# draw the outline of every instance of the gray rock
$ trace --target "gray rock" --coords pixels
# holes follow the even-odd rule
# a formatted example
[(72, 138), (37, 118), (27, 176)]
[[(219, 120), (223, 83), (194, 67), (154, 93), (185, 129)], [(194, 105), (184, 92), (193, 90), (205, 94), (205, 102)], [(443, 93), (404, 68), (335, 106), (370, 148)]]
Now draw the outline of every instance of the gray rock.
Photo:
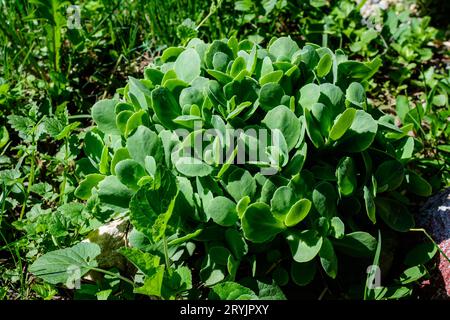
[[(420, 214), (417, 218), (417, 224), (427, 230), (447, 257), (450, 257), (450, 187), (444, 191), (433, 196), (429, 199), (422, 208)], [(433, 275), (431, 281), (431, 286), (436, 289), (431, 298), (444, 299), (450, 298), (450, 263), (444, 255), (440, 254), (439, 257), (439, 272)]]

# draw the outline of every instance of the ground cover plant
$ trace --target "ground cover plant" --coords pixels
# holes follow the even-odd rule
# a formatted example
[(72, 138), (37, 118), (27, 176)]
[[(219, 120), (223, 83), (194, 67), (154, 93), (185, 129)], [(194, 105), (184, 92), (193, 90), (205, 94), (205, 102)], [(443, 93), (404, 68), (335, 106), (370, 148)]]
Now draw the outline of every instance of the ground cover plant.
[[(358, 283), (340, 276), (339, 260), (353, 260), (344, 256), (372, 259), (382, 240), (383, 228), (405, 233), (414, 227), (414, 217), (407, 209), (408, 201), (404, 191), (420, 196), (431, 195), (431, 186), (415, 172), (410, 160), (417, 150), (413, 138), (403, 129), (394, 125), (394, 117), (384, 114), (367, 103), (364, 86), (381, 65), (378, 59), (365, 63), (349, 61), (343, 53), (307, 44), (301, 49), (289, 36), (271, 40), (267, 49), (246, 40), (239, 42), (235, 38), (206, 44), (198, 39), (191, 40), (186, 47), (171, 47), (153, 65), (144, 70), (145, 79), (131, 78), (119, 97), (99, 101), (92, 107), (92, 116), (96, 126), (85, 134), (84, 157), (78, 162), (81, 181), (74, 195), (86, 201), (100, 221), (121, 217), (131, 222), (129, 246), (118, 249), (138, 270), (133, 292), (168, 299), (186, 295), (191, 298), (285, 298), (281, 287), (291, 284), (306, 286), (321, 274), (327, 283), (339, 278), (342, 286), (352, 287), (366, 298), (397, 298), (412, 293), (408, 285), (427, 274), (423, 262), (409, 261), (394, 287), (369, 288), (364, 281)], [(30, 272), (51, 284), (66, 283), (72, 274), (66, 272), (69, 265), (79, 268), (78, 277), (98, 268), (95, 259), (100, 253), (98, 246), (91, 243), (80, 243), (72, 247), (50, 252), (38, 258), (30, 267)], [(265, 142), (259, 135), (262, 129), (269, 129), (270, 138)]]
[[(82, 299), (191, 298), (318, 298), (395, 299), (419, 295), (418, 285), (435, 267), (436, 246), (414, 230), (413, 217), (427, 197), (450, 184), (448, 109), (449, 84), (447, 30), (430, 10), (420, 12), (407, 0), (366, 16), (363, 10), (366, 1), (204, 1), (168, 1), (157, 8), (154, 2), (80, 1), (81, 28), (69, 28), (75, 8), (62, 1), (11, 2), (2, 0), (0, 16), (9, 23), (1, 25), (0, 104), (0, 180), (2, 184), (0, 226), (0, 298)], [(105, 243), (100, 234), (113, 226), (118, 240)], [(381, 267), (382, 287), (374, 290), (378, 272)], [(156, 9), (167, 14), (154, 15)]]

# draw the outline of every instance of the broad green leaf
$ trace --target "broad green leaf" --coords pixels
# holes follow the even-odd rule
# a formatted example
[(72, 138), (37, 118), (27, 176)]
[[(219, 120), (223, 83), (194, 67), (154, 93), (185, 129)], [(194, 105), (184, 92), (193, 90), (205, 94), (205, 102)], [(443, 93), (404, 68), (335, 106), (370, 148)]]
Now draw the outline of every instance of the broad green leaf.
[(236, 209), (236, 204), (228, 198), (221, 196), (212, 199), (209, 203), (205, 208), (205, 212), (207, 216), (211, 217), (214, 222), (222, 226), (231, 226), (235, 224), (238, 220), (238, 215)]
[(375, 252), (377, 244), (377, 240), (372, 236), (369, 233), (358, 231), (346, 235), (341, 239), (335, 240), (333, 243), (335, 247), (344, 253), (351, 256), (358, 257), (366, 257), (370, 256)]
[(2, 126), (0, 130), (0, 149), (4, 147), (7, 143), (9, 140), (9, 134), (5, 126)]
[(316, 121), (312, 115), (311, 111), (308, 109), (304, 109), (304, 113), (306, 125), (306, 131), (309, 137), (315, 148), (320, 149), (324, 144), (324, 139), (320, 130), (320, 124)]
[(259, 300), (255, 293), (250, 289), (239, 284), (235, 282), (228, 281), (218, 284), (214, 285), (211, 289), (212, 289), (210, 296), (211, 299), (228, 300)]
[(295, 52), (299, 50), (299, 48), (296, 42), (294, 41), (289, 37), (280, 37), (271, 44), (268, 51), (270, 55), (274, 56), (277, 61), (290, 61), (293, 56)]
[(414, 218), (412, 214), (408, 211), (407, 207), (397, 201), (391, 199), (385, 198), (381, 198), (377, 197), (375, 200), (376, 207), (378, 214), (389, 227), (396, 231), (401, 232), (406, 232), (413, 228), (415, 224)]
[(99, 165), (99, 170), (101, 174), (109, 174), (109, 170), (110, 166), (109, 164), (111, 159), (109, 153), (109, 148), (105, 145), (103, 148)]
[(437, 148), (438, 150), (448, 153), (450, 153), (450, 145), (438, 145)]
[(312, 282), (314, 279), (317, 270), (316, 263), (314, 260), (312, 260), (304, 263), (300, 263), (293, 261), (291, 265), (291, 269), (290, 271), (291, 277), (294, 283), (299, 286), (305, 286)]
[(314, 122), (319, 125), (320, 129), (321, 135), (325, 137), (329, 135), (329, 132), (331, 128), (333, 120), (333, 115), (331, 107), (327, 107), (325, 104), (318, 102), (319, 103), (314, 103), (311, 107), (311, 114), (316, 121)]
[(121, 161), (117, 164), (115, 168), (116, 174), (121, 183), (134, 190), (138, 190), (138, 182), (142, 177), (146, 175), (145, 169), (137, 161), (130, 159), (126, 159)]
[(119, 249), (119, 253), (126, 257), (129, 261), (133, 263), (143, 274), (147, 276), (151, 276), (158, 272), (160, 263), (160, 257), (142, 251), (137, 248), (127, 247), (123, 247)]
[(369, 147), (373, 142), (378, 129), (377, 121), (374, 120), (371, 115), (362, 110), (357, 110), (352, 124), (345, 133), (338, 141), (338, 145), (340, 149), (350, 152), (359, 152), (363, 151)]
[(224, 54), (229, 58), (233, 57), (233, 54), (231, 50), (227, 45), (226, 43), (218, 40), (214, 40), (205, 53), (205, 57), (204, 58), (206, 66), (210, 69), (214, 69), (213, 60), (215, 55), (220, 52)]
[(97, 267), (97, 263), (95, 259), (101, 252), (100, 247), (96, 244), (83, 242), (77, 244), (72, 247), (53, 251), (47, 253), (38, 258), (29, 268), (28, 271), (47, 282), (53, 284), (65, 284), (73, 287), (78, 280), (93, 268)]
[(124, 135), (127, 137), (136, 129), (140, 126), (148, 126), (149, 122), (148, 115), (146, 111), (144, 110), (139, 110), (131, 115), (126, 124)]
[(403, 180), (404, 176), (404, 169), (402, 163), (396, 160), (389, 160), (380, 164), (375, 172), (375, 176), (377, 183), (377, 191), (380, 192), (391, 191), (397, 189), (401, 184)]
[(145, 160), (146, 156), (152, 156), (158, 161), (162, 158), (163, 152), (162, 142), (157, 134), (148, 128), (144, 126), (139, 126), (135, 132), (127, 139), (126, 146), (129, 153), (132, 159), (133, 159), (143, 166), (145, 166)]
[(329, 138), (333, 140), (337, 140), (341, 138), (347, 131), (352, 125), (355, 118), (356, 113), (356, 109), (350, 108), (348, 108), (341, 114), (336, 118), (332, 127), (329, 133)]
[(437, 247), (434, 243), (430, 242), (425, 242), (427, 243), (422, 243), (418, 245), (411, 250), (406, 254), (405, 261), (405, 265), (410, 266), (415, 266), (420, 264), (424, 264), (431, 260), (435, 255), (437, 251)]
[(319, 101), (320, 93), (320, 88), (317, 84), (311, 83), (304, 86), (300, 89), (300, 98), (299, 102), (302, 107), (308, 109), (310, 109), (313, 104)]
[(128, 210), (129, 202), (133, 194), (132, 190), (127, 187), (123, 184), (120, 181), (116, 176), (108, 176), (98, 183), (98, 195), (101, 202), (106, 206), (116, 211), (122, 212)]
[(237, 76), (241, 71), (246, 70), (246, 60), (241, 56), (235, 59), (231, 67), (230, 73), (233, 78)]
[(429, 273), (427, 272), (426, 268), (422, 265), (416, 265), (405, 270), (399, 277), (399, 282), (403, 285), (417, 281)]
[(260, 85), (262, 86), (268, 83), (279, 83), (279, 82), (283, 76), (283, 71), (281, 70), (275, 70), (277, 71), (273, 71), (261, 76), (261, 77), (259, 80)]
[(162, 289), (165, 271), (164, 266), (159, 266), (154, 274), (151, 275), (146, 277), (142, 286), (134, 289), (134, 293), (144, 294), (150, 296), (157, 297), (161, 297), (162, 295)]
[(269, 129), (279, 129), (283, 135), (286, 141), (289, 151), (293, 149), (296, 145), (299, 139), (301, 131), (301, 125), (299, 120), (293, 112), (285, 106), (281, 105), (274, 108), (267, 113), (265, 117), (262, 121)]
[(102, 181), (105, 177), (104, 175), (100, 174), (88, 174), (80, 183), (76, 189), (74, 195), (79, 198), (79, 199), (86, 200), (92, 195), (92, 188), (96, 187), (100, 181)]
[(321, 83), (320, 86), (320, 93), (319, 102), (331, 107), (332, 112), (334, 117), (345, 110), (343, 101), (344, 99), (344, 94), (340, 87), (330, 83)]
[(110, 134), (115, 134), (120, 135), (120, 132), (116, 125), (116, 116), (114, 111), (116, 105), (119, 101), (112, 99), (107, 99), (96, 102), (92, 108), (92, 117), (95, 122), (100, 130), (105, 133)]
[(166, 128), (173, 129), (177, 128), (177, 124), (173, 122), (174, 119), (181, 115), (181, 109), (174, 95), (168, 89), (163, 87), (160, 87), (153, 90), (151, 96), (152, 102), (152, 106), (159, 120)]
[(257, 202), (250, 205), (246, 210), (241, 220), (243, 232), (245, 237), (249, 240), (256, 243), (260, 243), (268, 241), (274, 238), (277, 234), (281, 232), (286, 228), (283, 223), (275, 218), (272, 214), (268, 205), (260, 202)]
[(372, 222), (374, 225), (376, 222), (376, 208), (374, 200), (373, 194), (367, 186), (364, 186), (363, 190), (364, 194), (365, 206), (367, 214), (369, 218)]
[(288, 243), (293, 257), (294, 261), (301, 263), (309, 262), (317, 256), (322, 246), (323, 238), (314, 230), (305, 230), (303, 231), (293, 231), (288, 233), (286, 237)]
[(352, 158), (348, 157), (345, 157), (340, 160), (336, 169), (336, 173), (338, 189), (340, 194), (344, 196), (348, 196), (352, 194), (356, 190), (357, 184), (356, 169)]
[(178, 194), (178, 188), (175, 179), (171, 173), (165, 171), (160, 175), (161, 185), (158, 185), (154, 182), (152, 186), (146, 185), (142, 186), (134, 195), (131, 200), (129, 205), (130, 213), (130, 221), (137, 230), (152, 238), (156, 241), (164, 236), (167, 224), (173, 212), (176, 198)]
[(338, 268), (338, 264), (337, 257), (336, 255), (332, 244), (331, 241), (324, 237), (322, 246), (319, 252), (319, 253), (321, 264), (324, 270), (327, 274), (327, 275), (333, 279), (335, 279), (337, 274)]
[(240, 168), (237, 168), (230, 173), (226, 180), (226, 189), (233, 199), (237, 202), (244, 197), (249, 196), (251, 200), (256, 192), (256, 184), (255, 180), (249, 172)]
[(164, 73), (159, 70), (155, 69), (151, 67), (148, 67), (144, 69), (144, 78), (151, 81), (153, 85), (161, 85), (162, 80), (164, 76)]
[(296, 196), (293, 190), (289, 187), (285, 186), (280, 186), (275, 192), (270, 202), (273, 215), (279, 219), (283, 221), (286, 217), (289, 211), (296, 201)]
[(237, 231), (236, 229), (228, 228), (225, 232), (225, 237), (228, 247), (235, 258), (238, 260), (242, 259), (242, 257), (246, 255), (248, 251), (248, 247), (246, 242), (241, 232)]
[(366, 108), (366, 99), (365, 90), (363, 86), (359, 83), (357, 82), (352, 82), (346, 91), (346, 103), (347, 107), (354, 106), (364, 109)]
[(378, 69), (381, 65), (381, 59), (377, 58), (372, 61), (368, 63), (363, 63), (356, 61), (347, 61), (339, 63), (337, 72), (338, 76), (338, 80), (337, 83), (342, 87), (347, 87), (350, 83), (355, 82), (360, 82), (370, 78)]
[(228, 62), (230, 61), (230, 57), (226, 54), (222, 52), (216, 52), (213, 57), (213, 68), (215, 69), (214, 71), (222, 72), (224, 75), (227, 68)]
[(230, 251), (226, 248), (222, 246), (213, 246), (209, 248), (208, 253), (210, 259), (215, 263), (219, 265), (227, 265), (228, 261), (228, 257), (230, 256)]
[(141, 110), (141, 109), (145, 111), (149, 109), (150, 101), (150, 96), (151, 92), (142, 82), (146, 80), (139, 80), (135, 78), (130, 76), (128, 84), (128, 95), (131, 101), (137, 110)]
[(104, 147), (104, 144), (100, 135), (97, 133), (93, 131), (88, 131), (85, 136), (84, 142), (84, 146), (83, 150), (91, 162), (98, 171), (99, 167), (99, 163), (101, 162), (102, 151)]
[(308, 214), (311, 208), (311, 201), (307, 199), (302, 199), (298, 201), (290, 208), (290, 209), (286, 217), (284, 223), (285, 221), (286, 226), (291, 227), (296, 225), (302, 221)]
[(201, 70), (201, 63), (200, 58), (196, 50), (192, 48), (188, 48), (181, 53), (177, 58), (174, 64), (174, 69), (179, 79), (180, 79), (188, 83), (192, 82), (196, 77), (200, 76)]
[(129, 120), (134, 113), (132, 111), (128, 110), (123, 110), (125, 111), (121, 111), (116, 117), (116, 126), (120, 131), (122, 135), (126, 135), (126, 132), (127, 124)]
[(341, 219), (338, 217), (333, 217), (330, 221), (330, 236), (332, 236), (337, 239), (340, 239), (344, 237), (345, 233), (345, 226)]
[(242, 218), (242, 216), (247, 208), (251, 201), (250, 197), (249, 196), (245, 196), (239, 200), (236, 206), (236, 210), (238, 214), (239, 218)]
[(411, 288), (407, 286), (394, 286), (390, 287), (386, 287), (376, 288), (374, 289), (375, 293), (375, 299), (378, 300), (396, 300), (404, 298), (411, 296), (412, 292), (412, 288)]
[(194, 105), (201, 106), (203, 103), (204, 99), (204, 95), (199, 88), (193, 87), (189, 87), (182, 90), (179, 97), (179, 103), (182, 108), (186, 105)]
[(127, 149), (128, 148), (118, 148), (115, 152), (111, 161), (111, 166), (110, 171), (114, 176), (115, 174), (115, 167), (120, 161), (131, 158)]
[(279, 105), (280, 105), (282, 97), (284, 96), (284, 91), (280, 84), (271, 82), (262, 86), (259, 95), (259, 102), (263, 110), (267, 112)]
[(337, 213), (337, 195), (334, 187), (328, 182), (322, 180), (315, 188), (312, 194), (312, 198), (315, 209), (319, 212), (319, 214), (325, 217), (334, 217)]
[(195, 158), (187, 157), (180, 157), (175, 164), (176, 169), (181, 173), (189, 177), (202, 177), (211, 174), (213, 168), (199, 159)]
[(308, 147), (308, 146), (305, 140), (303, 142), (292, 157), (290, 159), (283, 172), (285, 176), (290, 177), (294, 176), (300, 173), (301, 172), (306, 160)]
[(406, 116), (410, 110), (408, 98), (407, 97), (403, 95), (399, 95), (396, 99), (396, 110), (397, 114), (400, 119), (402, 123), (405, 123)]
[(406, 186), (409, 192), (410, 192), (423, 197), (427, 197), (431, 195), (432, 193), (432, 188), (428, 181), (421, 177), (413, 171), (407, 170), (405, 177)]
[(286, 298), (279, 286), (274, 283), (268, 283), (260, 281), (257, 280), (258, 291), (258, 295), (259, 299), (264, 300), (286, 300)]
[(164, 62), (168, 62), (175, 61), (175, 60), (184, 50), (184, 48), (180, 47), (170, 47), (166, 49), (161, 56), (161, 60)]
[(316, 67), (317, 76), (321, 78), (324, 77), (329, 73), (331, 69), (333, 64), (332, 57), (329, 53), (325, 53), (320, 59), (319, 62)]

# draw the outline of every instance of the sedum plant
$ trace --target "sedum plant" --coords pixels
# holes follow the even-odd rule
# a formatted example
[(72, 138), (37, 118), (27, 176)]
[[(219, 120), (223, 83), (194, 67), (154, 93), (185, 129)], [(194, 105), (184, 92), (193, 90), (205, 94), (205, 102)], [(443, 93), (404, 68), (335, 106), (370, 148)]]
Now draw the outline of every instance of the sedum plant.
[[(84, 157), (78, 161), (77, 172), (81, 178), (75, 193), (101, 221), (122, 217), (130, 222), (130, 231), (126, 247), (119, 250), (138, 270), (134, 278), (134, 292), (160, 298), (279, 299), (295, 297), (302, 287), (317, 286), (315, 279), (322, 277), (333, 286), (338, 279), (347, 294), (356, 288), (367, 298), (387, 298), (408, 295), (411, 291), (408, 285), (426, 274), (422, 265), (427, 260), (405, 264), (410, 267), (391, 290), (384, 286), (372, 287), (366, 281), (366, 267), (372, 264), (379, 266), (382, 235), (409, 231), (414, 225), (414, 217), (409, 211), (408, 195), (429, 196), (432, 187), (413, 170), (412, 159), (420, 146), (408, 133), (408, 128), (397, 127), (392, 116), (371, 107), (364, 94), (367, 83), (381, 65), (379, 58), (369, 62), (350, 61), (343, 52), (308, 44), (301, 48), (289, 37), (273, 38), (265, 48), (247, 40), (239, 42), (234, 38), (213, 41), (209, 44), (194, 38), (184, 47), (170, 47), (145, 70), (143, 79), (131, 78), (114, 98), (99, 101), (92, 107), (92, 117), (96, 125), (86, 132), (84, 143)], [(80, 277), (98, 265), (91, 262), (99, 253), (94, 243), (80, 243), (76, 248), (79, 257), (83, 248), (88, 258), (81, 268)], [(44, 260), (54, 257), (55, 253), (48, 253), (37, 260), (32, 267), (33, 273), (48, 281)], [(58, 250), (58, 255), (74, 256), (73, 248)], [(59, 277), (52, 283), (63, 282), (67, 277)]]

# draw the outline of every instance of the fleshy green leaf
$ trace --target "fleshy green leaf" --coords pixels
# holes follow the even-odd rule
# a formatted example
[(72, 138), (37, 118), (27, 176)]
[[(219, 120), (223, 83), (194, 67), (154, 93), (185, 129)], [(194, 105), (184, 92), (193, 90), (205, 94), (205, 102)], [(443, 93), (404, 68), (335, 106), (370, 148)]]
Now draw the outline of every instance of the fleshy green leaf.
[(334, 123), (329, 133), (329, 137), (333, 140), (337, 140), (341, 138), (347, 131), (352, 125), (355, 118), (356, 113), (356, 109), (350, 108), (348, 108), (341, 114), (336, 118)]
[(307, 199), (302, 199), (298, 201), (297, 201), (290, 209), (285, 219), (285, 222), (286, 226), (291, 227), (296, 225), (302, 221), (308, 214), (311, 208), (311, 201)]
[(180, 79), (188, 83), (192, 82), (196, 77), (200, 76), (201, 70), (201, 63), (200, 58), (196, 50), (192, 48), (188, 48), (181, 53), (177, 58), (174, 64), (174, 69), (179, 79)]
[(132, 190), (128, 188), (123, 184), (120, 181), (116, 176), (108, 176), (98, 183), (98, 195), (101, 202), (108, 207), (116, 211), (122, 212), (128, 210), (129, 203), (131, 198), (133, 194)]
[(285, 138), (289, 151), (293, 149), (296, 145), (298, 141), (301, 131), (301, 127), (299, 119), (296, 116), (290, 109), (285, 106), (281, 105), (274, 108), (267, 113), (265, 117), (262, 121), (269, 129), (279, 129)]
[(213, 198), (205, 208), (205, 212), (207, 216), (211, 217), (214, 222), (222, 226), (232, 226), (238, 221), (238, 217), (236, 209), (236, 204), (232, 201), (225, 197), (219, 196), (220, 197)]
[(289, 232), (286, 238), (292, 253), (294, 261), (301, 263), (304, 263), (310, 261), (315, 258), (318, 254), (322, 246), (323, 238), (314, 230), (305, 230), (300, 232), (296, 231)]
[(92, 117), (95, 122), (100, 130), (105, 133), (111, 134), (115, 134), (120, 135), (120, 132), (116, 125), (115, 105), (119, 102), (113, 99), (107, 99), (96, 102), (92, 108)]
[(413, 215), (408, 211), (407, 207), (397, 201), (391, 199), (385, 198), (381, 198), (377, 197), (375, 200), (377, 212), (386, 224), (394, 230), (400, 232), (406, 232), (413, 228), (415, 224)]
[(352, 158), (348, 157), (345, 157), (340, 160), (336, 170), (336, 175), (337, 179), (338, 189), (341, 195), (346, 196), (352, 195), (355, 189), (356, 189), (357, 185), (356, 169)]
[(337, 257), (333, 248), (331, 241), (324, 237), (322, 246), (319, 252), (320, 259), (322, 266), (324, 270), (327, 274), (329, 276), (333, 279), (335, 279), (337, 274), (338, 268), (338, 264)]
[(286, 228), (283, 223), (275, 218), (272, 214), (268, 205), (260, 202), (256, 202), (248, 207), (245, 212), (241, 219), (242, 227), (245, 237), (249, 240), (253, 242), (259, 243), (268, 241), (274, 238), (277, 234), (281, 232)]
[(344, 253), (356, 257), (366, 257), (370, 256), (375, 252), (377, 244), (377, 240), (372, 236), (369, 233), (358, 231), (346, 235), (341, 239), (334, 241), (336, 248), (340, 249)]

